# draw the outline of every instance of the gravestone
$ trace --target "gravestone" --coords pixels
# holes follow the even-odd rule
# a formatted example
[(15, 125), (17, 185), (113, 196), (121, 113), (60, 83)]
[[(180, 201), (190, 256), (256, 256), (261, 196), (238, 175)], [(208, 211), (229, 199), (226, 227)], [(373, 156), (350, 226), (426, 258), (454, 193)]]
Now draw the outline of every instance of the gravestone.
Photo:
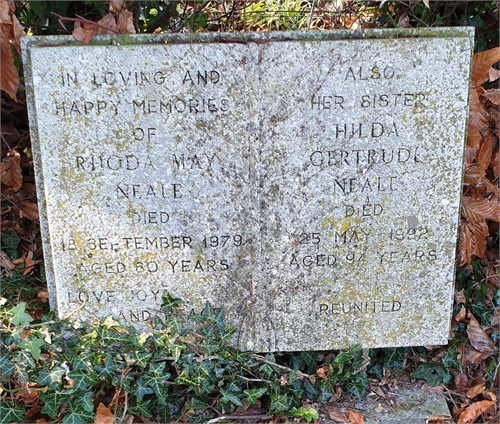
[(473, 30), (466, 28), (430, 30), (389, 30), (236, 34), (184, 34), (102, 37), (85, 46), (68, 37), (27, 37), (22, 41), (47, 277), (51, 302), (59, 316), (91, 320), (110, 315), (123, 323), (146, 329), (159, 309), (164, 290), (184, 300), (185, 311), (200, 310), (207, 301), (225, 310), (227, 322), (238, 330), (234, 343), (242, 349), (262, 351), (314, 350), (344, 348), (356, 343), (369, 347), (447, 344), (453, 291)]

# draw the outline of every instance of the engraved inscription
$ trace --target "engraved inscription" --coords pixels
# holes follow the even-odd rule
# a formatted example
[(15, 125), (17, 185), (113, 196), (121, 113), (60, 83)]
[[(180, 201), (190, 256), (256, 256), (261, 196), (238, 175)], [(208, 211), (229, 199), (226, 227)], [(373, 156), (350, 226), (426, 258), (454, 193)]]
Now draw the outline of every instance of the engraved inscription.
[(34, 127), (38, 188), (45, 203), (41, 209), (49, 285), (60, 316), (91, 320), (107, 316), (140, 329), (151, 328), (165, 290), (184, 300), (184, 313), (202, 309), (206, 302), (224, 309), (228, 324), (238, 330), (232, 343), (243, 349), (264, 351), (331, 350), (360, 343), (365, 347), (432, 345), (447, 341), (460, 194), (463, 147), (470, 66), (468, 29), (443, 29), (393, 38), (393, 33), (379, 32), (370, 37), (326, 32), (303, 39), (301, 34), (231, 35), (224, 44), (206, 34), (168, 35), (116, 44), (48, 46), (29, 36), (25, 65)]

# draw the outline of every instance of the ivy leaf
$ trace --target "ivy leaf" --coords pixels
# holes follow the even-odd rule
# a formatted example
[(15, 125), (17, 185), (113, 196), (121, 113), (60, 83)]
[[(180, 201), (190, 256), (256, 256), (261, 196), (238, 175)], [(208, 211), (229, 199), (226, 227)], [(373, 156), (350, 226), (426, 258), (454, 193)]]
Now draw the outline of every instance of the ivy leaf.
[(90, 412), (84, 409), (83, 407), (86, 402), (82, 403), (80, 398), (79, 401), (74, 402), (70, 402), (68, 405), (69, 414), (64, 417), (61, 424), (85, 424), (89, 423), (94, 422), (94, 414), (91, 410)]
[(72, 388), (76, 391), (84, 391), (93, 384), (98, 382), (99, 378), (93, 373), (87, 373), (82, 369), (72, 370), (68, 375), (68, 379), (69, 378), (74, 381)]
[(432, 386), (436, 386), (442, 384), (443, 382), (447, 384), (451, 381), (451, 376), (449, 372), (439, 363), (434, 363), (429, 362), (420, 364), (415, 371), (411, 373), (411, 376), (422, 379), (426, 380), (428, 384)]
[(22, 370), (33, 368), (35, 367), (35, 362), (30, 352), (24, 350), (20, 350), (16, 352), (14, 352), (13, 360)]
[(175, 298), (171, 296), (169, 292), (165, 290), (162, 296), (162, 300), (161, 311), (166, 313), (170, 313), (176, 308), (180, 306), (183, 302), (183, 300), (179, 298)]
[(11, 361), (9, 359), (9, 353), (6, 353), (0, 357), (0, 375), (4, 377), (10, 377), (14, 372), (15, 368), (15, 364)]
[(114, 365), (112, 359), (108, 357), (105, 362), (104, 366), (96, 365), (95, 366), (95, 370), (99, 373), (99, 377), (103, 377), (105, 378), (109, 377), (112, 378), (118, 366)]
[(11, 325), (18, 326), (18, 325), (28, 323), (33, 321), (33, 319), (30, 315), (25, 312), (26, 304), (25, 302), (21, 302), (21, 303), (14, 307), (10, 310), (10, 313), (16, 315), (10, 320)]
[(170, 346), (171, 354), (174, 358), (174, 362), (177, 362), (179, 359), (184, 348), (184, 346), (178, 344), (174, 344)]
[(135, 406), (131, 407), (129, 407), (128, 412), (129, 415), (141, 415), (148, 418), (152, 417), (151, 407), (150, 406), (151, 400), (149, 400), (145, 402), (138, 402)]
[(135, 356), (136, 363), (139, 367), (144, 368), (148, 365), (149, 360), (151, 359), (153, 355), (149, 352), (140, 351), (134, 353), (134, 358)]
[(318, 352), (310, 351), (308, 352), (301, 352), (300, 355), (301, 359), (305, 362), (308, 368), (307, 369), (307, 373), (312, 373), (316, 370), (317, 366), (316, 360), (318, 356)]
[(368, 374), (375, 376), (375, 378), (379, 379), (381, 382), (383, 378), (383, 367), (382, 365), (378, 363), (369, 369)]
[(57, 389), (57, 384), (61, 382), (62, 377), (65, 375), (66, 371), (63, 367), (54, 367), (50, 372), (42, 371), (40, 373), (37, 382), (37, 384), (44, 386), (48, 386), (53, 389)]
[(166, 362), (157, 362), (159, 363), (152, 362), (149, 366), (148, 372), (149, 374), (158, 375), (162, 375), (163, 373), (163, 371), (166, 365)]
[(90, 392), (86, 392), (84, 396), (78, 402), (84, 411), (91, 413), (94, 411), (94, 404), (92, 400), (93, 394), (94, 396), (93, 392), (89, 391)]
[(249, 405), (251, 405), (255, 403), (260, 397), (267, 393), (267, 388), (260, 388), (258, 389), (254, 389), (244, 390), (244, 394), (248, 395), (247, 396), (246, 400)]
[(215, 314), (214, 317), (214, 322), (217, 328), (222, 328), (224, 327), (224, 323), (225, 317), (224, 312), (222, 309), (218, 309)]
[(456, 349), (448, 349), (442, 359), (441, 362), (445, 368), (452, 368), (459, 369), (460, 365), (458, 360), (457, 353)]
[(274, 414), (284, 411), (288, 409), (288, 401), (287, 394), (282, 395), (278, 394), (272, 394), (271, 397), (270, 411)]
[(50, 392), (48, 393), (42, 393), (40, 396), (40, 400), (45, 403), (41, 410), (41, 413), (49, 415), (52, 419), (56, 419), (58, 415), (59, 408), (64, 401), (68, 400), (68, 396), (66, 393), (56, 392)]
[(350, 384), (349, 387), (349, 392), (353, 394), (360, 400), (363, 396), (365, 391), (369, 384), (369, 380), (364, 376), (361, 373), (357, 375), (352, 377), (353, 379)]
[(37, 361), (38, 361), (40, 357), (41, 351), (40, 347), (41, 348), (45, 343), (43, 339), (44, 338), (34, 337), (27, 338), (24, 339), (24, 340), (17, 344), (17, 347), (24, 349), (31, 353), (36, 362)]
[(337, 374), (342, 374), (343, 372), (344, 365), (348, 364), (350, 362), (351, 358), (352, 357), (345, 352), (341, 352), (334, 358), (334, 363), (338, 365), (338, 369)]
[(93, 414), (83, 414), (80, 412), (74, 412), (65, 416), (62, 421), (62, 424), (87, 424), (94, 421), (93, 418)]
[(198, 389), (201, 387), (201, 384), (195, 380), (190, 378), (186, 371), (185, 370), (181, 372), (181, 373), (175, 380), (176, 384), (189, 386), (194, 387)]
[(13, 422), (24, 422), (24, 414), (25, 410), (24, 407), (16, 405), (13, 407), (7, 406), (8, 402), (4, 402), (4, 403), (0, 405), (0, 424), (5, 424)]
[(143, 381), (144, 377), (142, 375), (137, 381), (137, 388), (134, 393), (139, 403), (142, 402), (144, 394), (145, 395), (154, 393), (153, 389), (150, 388), (143, 385)]
[(306, 392), (306, 397), (309, 399), (314, 399), (316, 398), (318, 393), (314, 386), (308, 381), (305, 381), (304, 384), (304, 388)]
[(114, 331), (110, 331), (108, 327), (104, 326), (100, 326), (98, 330), (98, 333), (101, 339), (102, 344), (103, 343), (110, 344), (120, 344), (128, 342), (128, 338), (126, 336), (119, 334)]
[(165, 381), (171, 376), (168, 372), (167, 374), (166, 374), (162, 376), (153, 376), (146, 374), (143, 381), (145, 386), (147, 386), (151, 387), (158, 396), (162, 396), (163, 394), (163, 390), (165, 387)]
[(230, 392), (223, 389), (220, 389), (220, 393), (222, 394), (221, 402), (226, 403), (233, 403), (233, 404), (238, 406), (243, 407), (243, 404), (238, 396), (233, 393)]
[(91, 361), (90, 358), (85, 355), (81, 355), (83, 356), (77, 356), (73, 361), (72, 365), (73, 370), (79, 370), (81, 369), (87, 371), (89, 370), (89, 365), (88, 367), (87, 360), (90, 364)]
[(402, 368), (405, 357), (405, 353), (403, 349), (399, 348), (383, 348), (382, 350), (385, 355), (384, 359), (383, 364), (386, 368)]

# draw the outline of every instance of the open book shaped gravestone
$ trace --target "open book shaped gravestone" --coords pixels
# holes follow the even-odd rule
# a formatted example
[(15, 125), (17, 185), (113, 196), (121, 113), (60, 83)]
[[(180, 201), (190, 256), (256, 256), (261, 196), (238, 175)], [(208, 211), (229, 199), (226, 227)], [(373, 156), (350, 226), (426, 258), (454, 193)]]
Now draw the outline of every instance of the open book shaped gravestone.
[(109, 315), (145, 330), (159, 310), (163, 291), (183, 299), (186, 313), (203, 308), (206, 301), (225, 311), (227, 322), (238, 330), (234, 343), (240, 348), (260, 351), (342, 349), (356, 343), (369, 347), (447, 344), (451, 314), (473, 35), (471, 28), (234, 34), (170, 34), (95, 38), (88, 47), (68, 37), (27, 37), (22, 41), (47, 277), (51, 301), (59, 316), (91, 320)]

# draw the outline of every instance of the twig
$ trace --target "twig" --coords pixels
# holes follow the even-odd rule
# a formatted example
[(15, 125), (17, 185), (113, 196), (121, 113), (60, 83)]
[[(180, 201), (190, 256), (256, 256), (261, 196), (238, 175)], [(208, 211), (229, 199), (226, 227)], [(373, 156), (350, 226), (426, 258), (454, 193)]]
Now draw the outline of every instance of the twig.
[(125, 397), (124, 404), (124, 410), (122, 415), (121, 422), (124, 422), (127, 414), (128, 406), (128, 393), (126, 390), (124, 393)]
[(492, 381), (493, 381), (493, 385), (496, 379), (497, 374), (500, 366), (500, 363), (498, 363), (495, 369), (495, 370)]
[(215, 360), (219, 359), (219, 356), (217, 355), (209, 356), (201, 355), (203, 356), (195, 357), (194, 360), (195, 362), (200, 363), (205, 360)]
[(119, 31), (111, 29), (102, 25), (101, 25), (97, 22), (92, 21), (84, 18), (79, 15), (74, 15), (78, 18), (74, 18), (64, 17), (52, 11), (51, 14), (57, 17), (60, 24), (64, 29), (66, 29), (62, 21), (78, 22), (83, 23), (87, 23), (95, 26), (96, 27), (119, 34)]
[(316, 0), (313, 0), (309, 17), (308, 27), (307, 29), (309, 32), (312, 22), (313, 14), (315, 6)]
[(298, 370), (294, 370), (288, 367), (271, 362), (267, 360), (263, 357), (259, 355), (255, 354), (250, 354), (249, 357), (258, 361), (261, 362), (265, 363), (279, 369), (291, 372), (294, 372), (299, 379), (302, 378), (306, 378), (310, 380), (314, 378), (315, 377), (307, 374), (305, 374)]
[(58, 321), (54, 320), (50, 320), (52, 321), (47, 321), (42, 323), (36, 324), (25, 324), (24, 323), (23, 328), (32, 328), (41, 327), (46, 325), (50, 325), (58, 323)]
[(245, 381), (250, 382), (264, 382), (269, 384), (273, 383), (271, 381), (263, 379), (253, 378), (249, 378), (239, 375), (234, 375), (237, 377)]

